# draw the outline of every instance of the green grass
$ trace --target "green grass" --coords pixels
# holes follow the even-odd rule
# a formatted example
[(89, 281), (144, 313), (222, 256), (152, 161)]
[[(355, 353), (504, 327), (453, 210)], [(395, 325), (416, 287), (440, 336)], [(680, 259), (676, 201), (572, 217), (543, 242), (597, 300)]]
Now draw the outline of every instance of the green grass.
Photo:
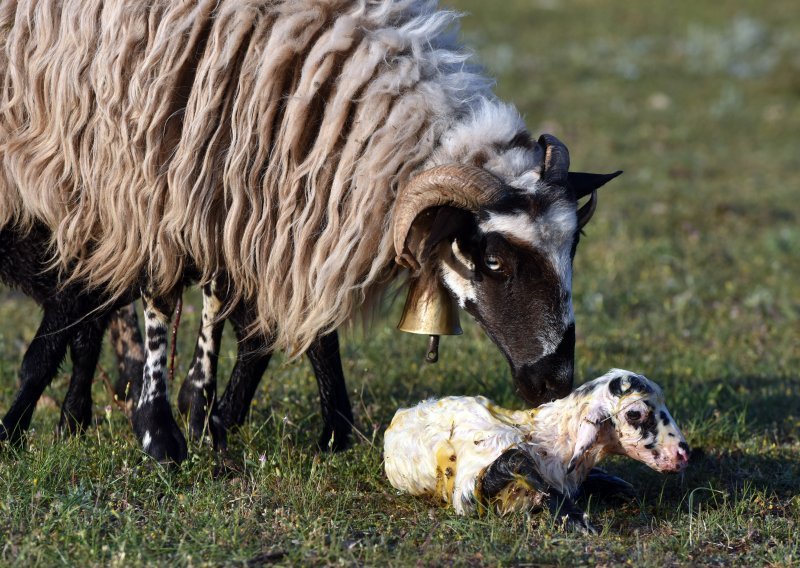
[[(318, 456), (309, 450), (320, 428), (315, 385), (308, 363), (272, 364), (245, 429), (232, 438), (232, 456), (242, 473), (214, 479), (215, 458), (206, 447), (194, 447), (189, 461), (176, 473), (154, 466), (141, 453), (122, 414), (113, 410), (102, 384), (95, 385), (97, 425), (83, 438), (56, 444), (52, 435), (69, 370), (68, 363), (47, 393), (25, 450), (0, 449), (0, 565), (254, 564), (479, 565), (515, 564), (800, 565), (800, 253), (800, 146), (800, 10), (794, 0), (718, 3), (683, 0), (640, 2), (572, 0), (465, 0), (451, 3), (473, 15), (464, 22), (464, 35), (497, 80), (500, 96), (519, 105), (532, 131), (552, 131), (569, 145), (574, 169), (627, 173), (601, 192), (599, 208), (576, 257), (574, 294), (578, 328), (577, 375), (579, 383), (615, 366), (639, 370), (663, 385), (672, 412), (695, 451), (684, 476), (663, 476), (629, 460), (612, 460), (608, 468), (636, 484), (639, 498), (630, 503), (585, 502), (602, 534), (590, 537), (560, 533), (547, 515), (463, 518), (424, 500), (396, 494), (381, 473), (382, 432), (396, 409), (427, 396), (482, 393), (505, 405), (518, 406), (505, 362), (478, 328), (465, 322), (465, 336), (444, 339), (439, 365), (423, 366), (424, 339), (395, 332), (397, 305), (365, 335), (354, 331), (343, 338), (343, 358), (360, 434), (353, 449), (337, 456)], [(38, 322), (38, 311), (25, 299), (6, 290), (0, 292), (0, 400), (6, 409), (15, 388), (16, 368)], [(186, 309), (180, 333), (179, 376), (185, 374), (199, 314)], [(229, 374), (235, 350), (228, 338), (223, 350), (220, 377)], [(106, 352), (101, 365), (111, 371), (114, 359)]]

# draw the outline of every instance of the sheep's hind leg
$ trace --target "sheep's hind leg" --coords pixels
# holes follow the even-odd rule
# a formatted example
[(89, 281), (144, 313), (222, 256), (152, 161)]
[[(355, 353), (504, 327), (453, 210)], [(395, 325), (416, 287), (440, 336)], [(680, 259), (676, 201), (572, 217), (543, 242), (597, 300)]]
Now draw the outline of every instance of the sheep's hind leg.
[(218, 318), (222, 305), (222, 300), (217, 292), (217, 284), (213, 283), (203, 287), (203, 301), (202, 320), (191, 368), (181, 387), (178, 398), (178, 407), (181, 414), (188, 417), (190, 435), (194, 441), (200, 441), (208, 427), (215, 449), (223, 451), (226, 447), (226, 433), (217, 409), (217, 375), (218, 355), (224, 322)]
[(253, 399), (259, 383), (268, 366), (273, 352), (266, 347), (272, 342), (266, 340), (263, 336), (250, 334), (248, 329), (253, 320), (253, 314), (241, 304), (234, 309), (229, 318), (237, 338), (237, 356), (235, 365), (228, 383), (219, 403), (219, 413), (225, 427), (229, 429), (242, 426), (246, 419)]
[(111, 342), (118, 360), (118, 377), (114, 387), (115, 394), (119, 400), (138, 401), (139, 392), (134, 392), (134, 386), (140, 385), (144, 370), (145, 356), (143, 341), (139, 326), (135, 305), (133, 302), (114, 311), (110, 319), (109, 327)]
[(73, 435), (81, 432), (90, 425), (92, 416), (92, 400), (91, 389), (93, 378), (99, 357), (107, 321), (104, 315), (99, 318), (81, 323), (77, 328), (70, 341), (70, 352), (72, 363), (72, 372), (68, 389), (62, 406), (58, 432), (62, 434)]
[(19, 370), (20, 386), (10, 408), (0, 423), (0, 441), (9, 440), (13, 443), (20, 443), (23, 433), (30, 425), (35, 407), (44, 390), (56, 374), (65, 355), (70, 335), (73, 331), (69, 326), (69, 319), (61, 308), (45, 305), (43, 317), (36, 334), (25, 353)]
[(167, 394), (166, 373), (167, 347), (167, 334), (170, 318), (176, 304), (177, 294), (168, 298), (154, 298), (144, 291), (142, 297), (144, 305), (145, 323), (146, 353), (144, 370), (140, 388), (134, 389), (141, 394), (135, 404), (131, 419), (134, 431), (145, 452), (160, 462), (181, 462), (187, 457), (187, 447), (185, 439), (172, 414)]
[[(482, 472), (476, 487), (477, 497), (482, 504), (499, 508), (501, 513), (523, 507), (523, 501), (528, 500), (527, 508), (535, 506), (536, 502), (528, 493), (533, 492), (538, 494), (533, 498), (543, 497), (552, 516), (568, 530), (575, 530), (583, 532), (596, 533), (596, 529), (590, 524), (585, 513), (577, 506), (571, 498), (547, 484), (537, 470), (535, 463), (528, 454), (516, 447), (506, 451)], [(510, 492), (509, 486), (518, 485), (522, 479), (526, 487), (516, 487)]]
[(310, 347), (307, 354), (314, 370), (319, 391), (321, 411), (323, 419), (323, 430), (318, 441), (318, 447), (323, 450), (340, 451), (346, 449), (349, 444), (353, 421), (352, 411), (347, 392), (340, 354), (337, 331), (319, 337)]

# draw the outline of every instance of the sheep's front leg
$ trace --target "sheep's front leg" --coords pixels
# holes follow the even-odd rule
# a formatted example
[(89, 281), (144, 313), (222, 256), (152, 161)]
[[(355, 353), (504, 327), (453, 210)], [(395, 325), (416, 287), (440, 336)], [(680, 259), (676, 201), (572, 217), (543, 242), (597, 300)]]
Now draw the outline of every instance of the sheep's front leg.
[(337, 332), (333, 331), (329, 334), (321, 336), (312, 344), (307, 353), (315, 373), (320, 397), (320, 403), (323, 420), (323, 430), (318, 442), (319, 448), (324, 450), (339, 451), (346, 449), (349, 443), (353, 420), (352, 410), (348, 396), (341, 362)]
[(218, 320), (223, 301), (218, 292), (218, 283), (214, 282), (203, 287), (203, 306), (201, 327), (199, 331), (192, 366), (181, 387), (178, 398), (178, 407), (181, 414), (188, 417), (190, 435), (194, 441), (200, 441), (206, 431), (210, 432), (215, 449), (224, 450), (226, 446), (225, 429), (217, 411), (217, 376), (218, 354), (225, 320)]
[(259, 383), (267, 368), (273, 352), (267, 346), (273, 342), (266, 339), (261, 335), (254, 335), (250, 333), (249, 326), (254, 320), (255, 316), (245, 305), (240, 303), (233, 311), (229, 317), (237, 339), (237, 355), (236, 362), (228, 383), (219, 403), (219, 412), (225, 428), (235, 428), (243, 425), (245, 421)]
[(517, 448), (507, 450), (480, 474), (476, 487), (476, 496), (483, 505), (495, 508), (500, 514), (515, 510), (529, 510), (539, 506), (543, 501), (552, 514), (566, 529), (592, 533), (596, 532), (583, 511), (566, 495), (547, 484), (537, 470), (535, 462), (527, 453)]
[(144, 306), (145, 322), (146, 355), (141, 387), (134, 391), (140, 393), (132, 414), (132, 422), (135, 433), (145, 451), (159, 462), (174, 462), (179, 463), (186, 458), (187, 448), (185, 439), (172, 414), (168, 399), (166, 379), (167, 335), (170, 317), (176, 303), (177, 295), (166, 298), (154, 298), (147, 291), (143, 291), (142, 298)]

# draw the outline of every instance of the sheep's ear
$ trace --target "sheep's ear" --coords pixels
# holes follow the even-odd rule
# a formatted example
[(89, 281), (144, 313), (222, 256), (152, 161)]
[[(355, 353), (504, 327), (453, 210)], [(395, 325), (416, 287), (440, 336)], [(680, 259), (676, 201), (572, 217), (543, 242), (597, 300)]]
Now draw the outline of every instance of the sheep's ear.
[(583, 460), (587, 451), (595, 445), (600, 430), (601, 424), (607, 417), (603, 411), (597, 407), (588, 412), (581, 422), (577, 432), (574, 450), (567, 469), (567, 474), (571, 473)]
[(607, 183), (623, 173), (621, 170), (610, 174), (599, 174), (580, 172), (568, 172), (568, 183), (572, 188), (577, 199), (587, 196)]
[(436, 211), (428, 230), (423, 249), (420, 255), (420, 263), (423, 264), (430, 259), (438, 245), (445, 241), (451, 241), (466, 230), (474, 232), (475, 228), (475, 223), (473, 215), (469, 212), (458, 208), (447, 206), (442, 206)]

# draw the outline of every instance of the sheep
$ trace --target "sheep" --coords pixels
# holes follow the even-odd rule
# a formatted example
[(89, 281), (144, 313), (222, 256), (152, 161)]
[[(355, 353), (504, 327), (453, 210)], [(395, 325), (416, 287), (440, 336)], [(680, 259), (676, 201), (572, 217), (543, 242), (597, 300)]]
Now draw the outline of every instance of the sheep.
[(191, 269), (208, 285), (218, 273), (229, 275), (231, 306), (243, 300), (255, 310), (254, 330), (294, 357), (359, 314), (368, 315), (405, 267), (416, 281), (439, 283), (480, 324), (507, 359), (520, 395), (534, 405), (569, 393), (573, 379), (575, 328), (571, 295), (572, 263), (581, 230), (596, 209), (596, 190), (615, 176), (570, 173), (567, 146), (548, 134), (534, 141), (515, 108), (496, 99), (489, 80), (473, 66), (455, 38), (457, 14), (438, 10), (434, 0), (199, 0), (193, 3), (86, 0), (9, 0), (0, 9), (0, 226), (12, 223), (23, 228), (40, 221), (51, 231), (55, 261), (74, 281), (103, 292), (111, 303), (139, 286), (145, 306), (145, 368), (132, 414), (133, 429), (146, 451), (159, 460), (181, 461), (186, 446), (165, 395), (166, 331), (179, 288)]
[(581, 386), (568, 396), (529, 410), (512, 411), (499, 407), (484, 397), (455, 396), (421, 402), (416, 406), (398, 410), (385, 434), (384, 443), (385, 472), (392, 486), (413, 495), (429, 495), (452, 505), (458, 514), (468, 514), (478, 507), (491, 508), (501, 514), (517, 510), (531, 510), (544, 504), (570, 527), (593, 531), (591, 525), (573, 500), (595, 464), (608, 454), (624, 454), (662, 472), (680, 472), (688, 465), (689, 447), (666, 407), (661, 387), (641, 375), (619, 369), (613, 369), (604, 375)]
[(49, 235), (46, 229), (36, 224), (29, 232), (20, 233), (8, 228), (0, 228), (0, 281), (21, 290), (42, 306), (44, 313), (35, 337), (26, 351), (19, 372), (20, 386), (12, 404), (0, 423), (0, 441), (7, 440), (17, 443), (30, 424), (36, 404), (47, 385), (53, 380), (69, 346), (73, 369), (61, 412), (58, 431), (67, 434), (75, 434), (87, 427), (91, 420), (91, 385), (105, 330), (110, 321), (113, 342), (119, 365), (118, 394), (124, 398), (126, 384), (142, 374), (143, 355), (136, 314), (131, 305), (122, 306), (116, 312), (110, 309), (98, 310), (103, 302), (95, 295), (84, 291), (77, 285), (62, 287), (56, 270), (47, 270), (47, 247)]

